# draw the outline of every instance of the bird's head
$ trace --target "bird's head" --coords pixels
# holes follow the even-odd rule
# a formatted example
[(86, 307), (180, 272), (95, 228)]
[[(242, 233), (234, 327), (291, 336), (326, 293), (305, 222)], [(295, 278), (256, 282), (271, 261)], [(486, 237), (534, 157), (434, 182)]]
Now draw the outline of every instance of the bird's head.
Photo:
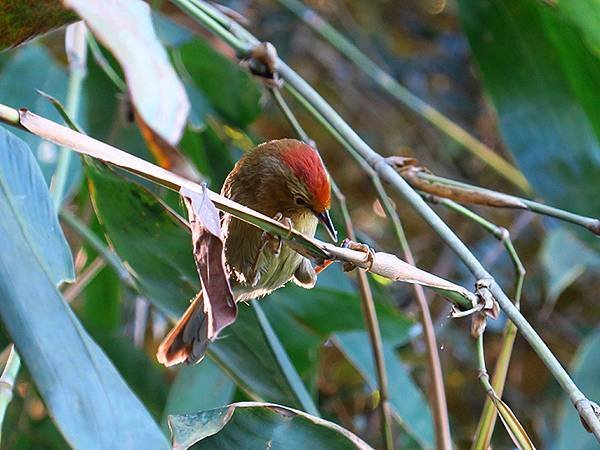
[(320, 156), (317, 151), (310, 146), (300, 141), (293, 139), (283, 139), (266, 143), (274, 150), (272, 155), (276, 157), (283, 173), (283, 179), (284, 185), (282, 190), (285, 197), (286, 210), (292, 212), (303, 212), (312, 213), (322, 223), (333, 240), (337, 242), (337, 233), (329, 215), (331, 196), (331, 188), (329, 178)]

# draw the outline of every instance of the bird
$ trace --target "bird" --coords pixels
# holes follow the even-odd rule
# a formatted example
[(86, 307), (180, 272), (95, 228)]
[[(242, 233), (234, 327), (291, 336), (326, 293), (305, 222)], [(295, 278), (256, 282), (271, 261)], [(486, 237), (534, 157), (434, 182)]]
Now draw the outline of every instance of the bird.
[[(337, 233), (330, 216), (331, 188), (329, 177), (319, 153), (310, 145), (295, 139), (278, 139), (263, 143), (243, 155), (226, 178), (221, 191), (221, 195), (275, 219), (313, 238), (319, 223), (323, 225), (332, 241), (337, 242)], [(265, 296), (291, 281), (304, 288), (310, 289), (315, 285), (317, 276), (311, 261), (293, 250), (277, 238), (264, 232), (258, 228), (229, 214), (223, 214), (221, 221), (224, 246), (225, 265), (236, 302), (254, 300)], [(157, 360), (166, 367), (182, 363), (196, 363), (202, 360), (209, 344), (207, 333), (208, 323), (200, 292), (192, 301), (184, 314), (159, 345), (157, 352)]]

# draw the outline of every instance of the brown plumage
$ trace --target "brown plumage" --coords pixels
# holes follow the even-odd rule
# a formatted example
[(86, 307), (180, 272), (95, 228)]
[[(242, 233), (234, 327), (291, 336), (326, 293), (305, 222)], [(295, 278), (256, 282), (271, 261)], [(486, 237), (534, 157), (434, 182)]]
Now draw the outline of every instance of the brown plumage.
[[(309, 236), (314, 236), (318, 222), (322, 222), (334, 240), (335, 232), (328, 214), (330, 203), (330, 183), (319, 154), (308, 145), (293, 139), (281, 139), (261, 144), (240, 159), (226, 179), (221, 191), (222, 195), (271, 217), (281, 216), (290, 219), (295, 229)], [(265, 245), (263, 231), (230, 215), (224, 214), (223, 222), (224, 251), (232, 288), (236, 301), (245, 301), (263, 297), (291, 280), (304, 288), (312, 288), (316, 281), (316, 275), (310, 261), (284, 245), (278, 253), (271, 245)], [(200, 293), (193, 301), (185, 313), (159, 346), (157, 357), (162, 364), (169, 366), (183, 362), (199, 362), (207, 349), (207, 323)]]

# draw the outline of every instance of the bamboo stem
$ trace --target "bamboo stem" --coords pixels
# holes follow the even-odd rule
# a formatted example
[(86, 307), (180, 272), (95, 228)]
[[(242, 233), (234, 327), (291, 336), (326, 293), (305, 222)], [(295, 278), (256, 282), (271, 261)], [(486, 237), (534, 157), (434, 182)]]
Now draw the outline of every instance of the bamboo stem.
[[(475, 194), (469, 200), (461, 201), (464, 203), (469, 202), (485, 206), (515, 209), (525, 209), (535, 213), (551, 217), (583, 227), (595, 234), (600, 236), (600, 219), (588, 217), (543, 204), (532, 200), (503, 193), (434, 175), (425, 171), (414, 172), (409, 176), (404, 176), (413, 187), (435, 195), (457, 200), (463, 193)], [(451, 187), (445, 193), (439, 192), (438, 186)], [(416, 182), (416, 178), (425, 182)]]

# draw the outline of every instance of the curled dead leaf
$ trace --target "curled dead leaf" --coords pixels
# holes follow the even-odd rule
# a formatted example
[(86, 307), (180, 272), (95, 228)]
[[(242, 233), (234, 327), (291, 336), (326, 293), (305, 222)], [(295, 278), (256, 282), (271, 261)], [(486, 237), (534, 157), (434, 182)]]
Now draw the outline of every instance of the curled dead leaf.
[(476, 312), (472, 315), (471, 330), (471, 334), (474, 338), (478, 338), (485, 330), (487, 322), (487, 318), (485, 313), (480, 312)]
[(237, 313), (237, 308), (225, 267), (224, 244), (221, 236), (220, 217), (218, 211), (208, 196), (206, 187), (202, 193), (181, 187), (180, 194), (188, 211), (188, 217), (192, 235), (194, 257), (203, 290), (204, 310), (208, 318), (208, 339), (213, 341), (221, 330), (235, 321)]

